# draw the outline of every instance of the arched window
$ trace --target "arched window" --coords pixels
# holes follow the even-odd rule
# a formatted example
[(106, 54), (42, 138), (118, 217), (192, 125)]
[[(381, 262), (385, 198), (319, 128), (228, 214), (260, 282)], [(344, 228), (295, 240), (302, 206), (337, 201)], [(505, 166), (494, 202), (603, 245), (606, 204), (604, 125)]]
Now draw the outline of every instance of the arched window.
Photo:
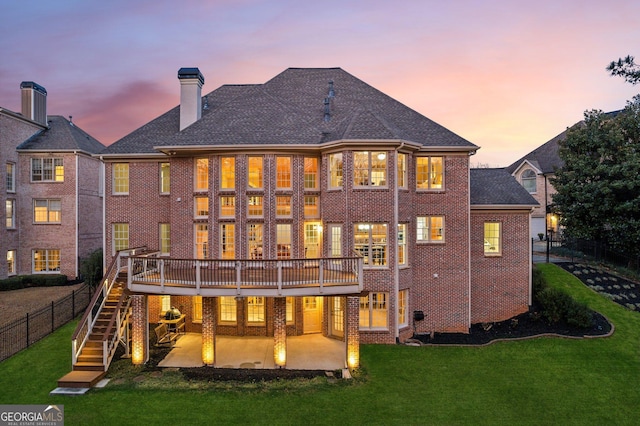
[(524, 188), (530, 193), (536, 193), (536, 175), (534, 171), (529, 168), (522, 173), (521, 178), (521, 183)]

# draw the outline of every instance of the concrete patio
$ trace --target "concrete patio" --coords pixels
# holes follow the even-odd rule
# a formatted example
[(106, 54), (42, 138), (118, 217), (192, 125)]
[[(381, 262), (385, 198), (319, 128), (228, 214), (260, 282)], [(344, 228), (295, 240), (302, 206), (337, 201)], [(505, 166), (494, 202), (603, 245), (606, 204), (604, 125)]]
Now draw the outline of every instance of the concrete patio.
[[(320, 334), (310, 334), (306, 335), (287, 337), (287, 369), (316, 370), (337, 370), (345, 367), (346, 353), (345, 342), (325, 337)], [(270, 337), (251, 337), (217, 336), (215, 344), (215, 366), (221, 368), (245, 368), (268, 369), (276, 368), (274, 361), (274, 339)], [(201, 349), (202, 339), (200, 334), (194, 333), (188, 333), (180, 337), (170, 352), (158, 365), (162, 367), (199, 367), (204, 365), (201, 358)]]

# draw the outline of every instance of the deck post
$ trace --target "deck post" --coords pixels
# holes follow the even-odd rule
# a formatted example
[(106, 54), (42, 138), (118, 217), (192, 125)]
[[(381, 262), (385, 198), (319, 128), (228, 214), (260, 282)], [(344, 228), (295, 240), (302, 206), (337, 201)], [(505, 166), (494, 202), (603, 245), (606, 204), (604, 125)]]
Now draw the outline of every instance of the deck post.
[(217, 312), (216, 311), (217, 306), (215, 297), (202, 297), (202, 360), (205, 365), (210, 366), (214, 366), (215, 360), (215, 328)]
[(346, 337), (346, 353), (347, 367), (351, 369), (358, 368), (359, 366), (359, 296), (346, 296), (346, 303), (345, 327)]
[(274, 364), (280, 368), (284, 368), (286, 365), (287, 354), (286, 341), (286, 297), (275, 297), (274, 302)]
[(132, 363), (135, 365), (140, 365), (147, 362), (149, 358), (149, 339), (148, 332), (149, 328), (148, 323), (147, 295), (136, 295), (131, 295), (132, 315)]

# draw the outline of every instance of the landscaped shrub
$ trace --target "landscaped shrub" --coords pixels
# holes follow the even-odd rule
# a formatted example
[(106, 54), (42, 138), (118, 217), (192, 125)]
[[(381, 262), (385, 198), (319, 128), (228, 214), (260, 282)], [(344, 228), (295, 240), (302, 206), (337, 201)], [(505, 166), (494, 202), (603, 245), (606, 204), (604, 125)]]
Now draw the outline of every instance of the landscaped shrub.
[(58, 274), (54, 275), (43, 275), (35, 274), (33, 275), (28, 275), (14, 276), (0, 281), (0, 291), (7, 291), (31, 287), (62, 286), (67, 285), (68, 281), (67, 276)]
[(535, 300), (536, 295), (546, 288), (547, 288), (547, 284), (545, 280), (541, 270), (540, 270), (534, 266), (532, 269), (532, 289)]
[(547, 287), (537, 294), (537, 299), (542, 309), (542, 314), (545, 319), (552, 323), (556, 323), (563, 321), (570, 325), (583, 328), (591, 327), (593, 312), (586, 305), (575, 300), (567, 294), (554, 288)]
[(587, 305), (576, 301), (572, 299), (572, 303), (568, 306), (566, 314), (566, 322), (570, 325), (582, 328), (587, 328), (591, 326), (592, 322), (593, 314), (592, 310), (587, 307)]

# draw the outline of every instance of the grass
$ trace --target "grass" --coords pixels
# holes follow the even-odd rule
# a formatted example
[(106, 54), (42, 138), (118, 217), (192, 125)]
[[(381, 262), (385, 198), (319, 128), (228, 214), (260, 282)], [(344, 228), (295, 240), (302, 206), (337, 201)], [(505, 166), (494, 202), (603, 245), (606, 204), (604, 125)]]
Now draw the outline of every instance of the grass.
[(553, 265), (539, 265), (550, 285), (563, 290), (608, 317), (616, 327), (614, 335), (608, 338), (584, 339), (541, 338), (523, 341), (498, 343), (485, 347), (416, 347), (385, 345), (362, 345), (361, 350), (362, 369), (358, 378), (333, 384), (325, 380), (282, 382), (269, 385), (258, 384), (236, 388), (211, 387), (195, 384), (190, 389), (175, 375), (168, 374), (158, 381), (148, 380), (137, 382), (130, 380), (76, 397), (48, 396), (57, 379), (70, 370), (70, 338), (74, 324), (67, 325), (48, 338), (0, 364), (0, 404), (64, 404), (66, 424), (190, 424), (439, 424), (636, 424), (640, 405), (640, 316), (619, 306), (585, 287), (572, 275)]

